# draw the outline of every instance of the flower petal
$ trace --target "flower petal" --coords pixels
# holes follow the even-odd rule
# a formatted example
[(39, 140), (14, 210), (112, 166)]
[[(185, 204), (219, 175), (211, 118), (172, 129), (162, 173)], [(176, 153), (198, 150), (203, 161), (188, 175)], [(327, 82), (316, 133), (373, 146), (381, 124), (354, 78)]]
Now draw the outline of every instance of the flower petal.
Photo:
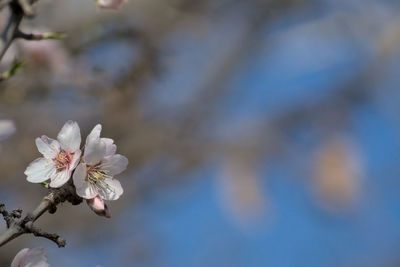
[(74, 170), (78, 164), (80, 160), (81, 155), (81, 151), (79, 148), (74, 154), (70, 165), (69, 168), (70, 171)]
[(50, 187), (54, 188), (58, 188), (65, 184), (69, 179), (71, 176), (71, 171), (69, 170), (65, 170), (58, 172), (54, 175), (51, 178)]
[(78, 150), (80, 146), (81, 140), (80, 128), (79, 127), (77, 123), (72, 121), (69, 121), (65, 123), (65, 124), (62, 128), (57, 137), (57, 138), (61, 145), (61, 148), (68, 152), (72, 153)]
[(29, 164), (27, 168), (24, 173), (27, 177), (27, 181), (34, 183), (40, 183), (52, 178), (50, 177), (56, 173), (56, 171), (53, 160), (42, 158), (38, 158)]
[(98, 186), (98, 193), (101, 198), (105, 200), (117, 200), (123, 193), (123, 189), (119, 181), (115, 179), (107, 178), (101, 181), (107, 186)]
[(21, 266), (32, 267), (49, 267), (49, 265), (47, 262), (47, 257), (45, 253), (43, 248), (32, 248), (34, 249), (29, 249), (25, 255), (25, 257), (21, 265)]
[(36, 138), (35, 143), (36, 141), (36, 145), (39, 151), (44, 157), (48, 159), (52, 159), (56, 157), (60, 150), (60, 145), (58, 141), (47, 137), (48, 136), (43, 136), (40, 138)]
[(82, 163), (77, 166), (73, 175), (73, 181), (76, 188), (76, 193), (81, 197), (87, 199), (91, 199), (97, 196), (97, 190), (93, 185), (86, 181), (87, 170), (86, 165), (87, 164)]
[(114, 155), (116, 152), (117, 147), (114, 143), (114, 140), (109, 138), (101, 138), (101, 140), (103, 140), (105, 142), (106, 146), (106, 150), (105, 157)]
[(91, 209), (93, 211), (98, 215), (101, 216), (108, 218), (111, 218), (110, 213), (107, 206), (104, 202), (99, 196), (94, 197), (96, 198), (91, 199), (87, 199), (86, 201), (88, 205)]
[(44, 251), (44, 249), (40, 248), (36, 248), (32, 249), (24, 248), (17, 253), (13, 260), (11, 264), (11, 267), (49, 267), (49, 265), (47, 262), (47, 257)]
[(92, 130), (88, 136), (87, 136), (86, 141), (86, 145), (87, 147), (88, 143), (92, 141), (100, 138), (100, 136), (102, 128), (101, 124), (97, 124)]
[(23, 266), (22, 264), (25, 259), (27, 254), (29, 250), (28, 248), (23, 248), (25, 249), (20, 250), (16, 255), (13, 260), (11, 264), (11, 267), (18, 267)]
[(98, 138), (96, 139), (92, 139), (87, 143), (85, 147), (84, 158), (85, 163), (89, 165), (95, 165), (99, 163), (103, 158), (106, 152), (106, 144), (102, 139)]
[(103, 170), (107, 171), (107, 175), (113, 176), (118, 174), (125, 170), (128, 164), (128, 160), (126, 157), (119, 154), (104, 158), (102, 161), (100, 168)]

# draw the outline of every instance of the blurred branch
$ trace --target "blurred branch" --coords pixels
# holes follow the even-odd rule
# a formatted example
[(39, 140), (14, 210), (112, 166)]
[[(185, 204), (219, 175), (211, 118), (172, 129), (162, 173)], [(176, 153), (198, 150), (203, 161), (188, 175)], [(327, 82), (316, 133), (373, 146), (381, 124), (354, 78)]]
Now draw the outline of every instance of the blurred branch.
[(8, 79), (15, 75), (15, 74), (21, 70), (24, 65), (24, 62), (19, 61), (15, 60), (13, 63), (12, 67), (8, 70), (0, 74), (0, 82)]
[(29, 33), (25, 33), (21, 31), (18, 31), (16, 34), (15, 38), (20, 38), (29, 41), (37, 41), (44, 40), (57, 39), (61, 39), (66, 37), (66, 34), (61, 32), (47, 33), (37, 34)]
[(9, 5), (11, 13), (8, 21), (6, 26), (1, 34), (0, 45), (0, 61), (1, 61), (11, 44), (15, 39), (17, 33), (18, 33), (19, 29), (18, 29), (21, 22), (23, 18), (24, 13), (20, 6), (14, 1), (12, 1)]
[[(6, 25), (1, 34), (0, 41), (0, 63), (8, 49), (14, 40), (21, 37), (24, 38), (24, 36), (30, 36), (30, 35), (22, 33), (19, 28), (21, 22), (25, 16), (30, 17), (34, 16), (34, 11), (32, 5), (38, 0), (0, 0), (0, 10), (8, 5), (10, 9), (10, 15)], [(7, 78), (2, 75), (1, 81)], [(10, 74), (15, 74), (15, 72), (10, 72)], [(60, 38), (58, 35), (55, 37)]]
[(0, 212), (6, 222), (8, 229), (0, 235), (0, 247), (14, 239), (24, 234), (31, 233), (37, 236), (46, 238), (56, 243), (60, 247), (64, 247), (66, 242), (66, 241), (56, 234), (52, 234), (45, 232), (33, 225), (33, 223), (47, 211), (50, 213), (55, 213), (57, 205), (66, 201), (67, 201), (74, 205), (80, 204), (83, 200), (78, 196), (76, 195), (74, 186), (70, 183), (60, 188), (51, 189), (49, 194), (45, 196), (35, 210), (27, 214), (24, 218), (20, 219), (22, 210), (18, 209), (13, 211), (10, 214), (6, 209), (4, 204), (0, 204)]
[(12, 0), (0, 0), (0, 10), (1, 10), (9, 4)]

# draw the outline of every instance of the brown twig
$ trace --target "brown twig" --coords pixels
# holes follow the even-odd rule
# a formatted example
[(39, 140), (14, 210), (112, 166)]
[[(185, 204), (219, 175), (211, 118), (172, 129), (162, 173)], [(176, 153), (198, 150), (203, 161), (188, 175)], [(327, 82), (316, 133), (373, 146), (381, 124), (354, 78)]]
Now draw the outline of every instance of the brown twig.
[(11, 13), (6, 26), (1, 34), (0, 43), (0, 61), (1, 61), (11, 44), (15, 39), (16, 34), (19, 32), (19, 26), (23, 18), (24, 14), (22, 8), (15, 2), (13, 1), (9, 3), (9, 5)]
[[(38, 0), (0, 0), (0, 10), (7, 6), (8, 6), (10, 10), (10, 14), (6, 25), (2, 31), (0, 35), (0, 63), (8, 49), (16, 38), (21, 38), (21, 32), (19, 28), (24, 16), (30, 18), (34, 16), (34, 10), (32, 6)], [(0, 81), (6, 80), (13, 75), (7, 76), (2, 75)]]
[(29, 222), (25, 224), (25, 228), (26, 228), (28, 233), (32, 233), (34, 236), (47, 238), (48, 239), (54, 242), (59, 246), (57, 247), (65, 247), (66, 243), (66, 240), (62, 238), (57, 234), (54, 234), (48, 233), (33, 225), (33, 222), (29, 221), (31, 222)]
[(0, 214), (2, 214), (8, 229), (4, 232), (0, 234), (0, 247), (23, 234), (31, 233), (37, 236), (46, 238), (56, 243), (60, 247), (64, 247), (66, 242), (66, 241), (56, 234), (52, 234), (45, 232), (33, 225), (34, 222), (47, 211), (54, 213), (58, 204), (67, 201), (74, 205), (80, 204), (83, 200), (78, 196), (76, 195), (74, 186), (70, 183), (69, 183), (60, 188), (51, 189), (48, 195), (43, 198), (41, 202), (34, 211), (28, 213), (25, 217), (21, 218), (22, 210), (18, 209), (11, 212), (11, 213), (6, 210), (4, 205), (0, 203)]

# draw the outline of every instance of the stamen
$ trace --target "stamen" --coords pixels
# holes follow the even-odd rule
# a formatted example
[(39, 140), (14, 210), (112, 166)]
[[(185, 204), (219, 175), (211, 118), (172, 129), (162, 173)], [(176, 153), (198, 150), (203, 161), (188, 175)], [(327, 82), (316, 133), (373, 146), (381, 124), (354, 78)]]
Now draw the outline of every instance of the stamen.
[(55, 166), (57, 171), (62, 171), (69, 168), (71, 163), (72, 163), (73, 153), (69, 153), (63, 150), (61, 150), (53, 161), (55, 162)]
[(86, 181), (87, 181), (93, 185), (100, 191), (106, 194), (114, 193), (115, 190), (111, 187), (105, 182), (105, 179), (109, 178), (110, 179), (113, 177), (107, 173), (109, 173), (109, 171), (102, 169), (100, 164), (97, 165), (93, 166), (88, 166), (87, 171)]
[(86, 179), (93, 184), (95, 184), (104, 179), (108, 178), (112, 178), (113, 177), (107, 174), (110, 173), (106, 170), (100, 168), (100, 164), (93, 166), (88, 166), (87, 171), (87, 175)]

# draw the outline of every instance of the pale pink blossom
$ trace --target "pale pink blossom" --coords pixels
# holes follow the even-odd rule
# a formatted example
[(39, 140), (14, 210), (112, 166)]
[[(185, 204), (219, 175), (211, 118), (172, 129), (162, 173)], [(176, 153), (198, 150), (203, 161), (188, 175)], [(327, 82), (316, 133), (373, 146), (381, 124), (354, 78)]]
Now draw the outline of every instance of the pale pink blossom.
[(88, 205), (91, 209), (93, 211), (98, 215), (101, 216), (108, 218), (110, 218), (111, 217), (107, 206), (104, 202), (100, 197), (96, 196), (95, 198), (91, 199), (87, 199), (86, 201)]
[[(67, 50), (63, 44), (63, 42), (59, 42), (52, 40), (42, 40), (40, 41), (21, 42), (21, 48), (24, 54), (24, 59), (28, 61), (29, 66), (35, 69), (46, 69), (46, 68), (55, 74), (60, 77), (68, 77), (68, 76), (72, 70), (72, 65), (71, 58), (68, 54)], [(47, 32), (45, 29), (41, 32)], [(33, 32), (38, 32), (37, 30)]]
[(73, 181), (76, 188), (76, 191), (79, 196), (86, 199), (92, 199), (98, 196), (104, 200), (116, 200), (122, 195), (123, 189), (119, 181), (113, 178), (113, 176), (118, 174), (125, 170), (128, 163), (128, 159), (120, 154), (116, 154), (116, 146), (113, 140), (108, 138), (100, 138), (100, 135), (102, 127), (99, 123), (93, 129), (86, 139), (85, 149), (82, 162), (77, 167), (73, 175)]
[(27, 175), (27, 181), (34, 183), (39, 183), (44, 182), (50, 179), (50, 187), (58, 188), (65, 184), (70, 179), (72, 172), (76, 167), (79, 162), (81, 154), (80, 146), (81, 140), (81, 136), (79, 127), (77, 123), (72, 121), (67, 121), (59, 133), (56, 140), (44, 136), (36, 139), (36, 145), (39, 151), (44, 156), (35, 160), (29, 165), (25, 171), (25, 175)]
[(96, 3), (98, 7), (105, 9), (118, 9), (122, 4), (126, 2), (126, 0), (96, 0)]
[(11, 267), (49, 267), (49, 265), (47, 262), (47, 257), (42, 248), (35, 248), (31, 249), (25, 248), (20, 251), (17, 254), (14, 258), (11, 264)]
[(16, 131), (16, 127), (14, 122), (10, 120), (0, 120), (0, 141), (3, 141), (11, 136)]

